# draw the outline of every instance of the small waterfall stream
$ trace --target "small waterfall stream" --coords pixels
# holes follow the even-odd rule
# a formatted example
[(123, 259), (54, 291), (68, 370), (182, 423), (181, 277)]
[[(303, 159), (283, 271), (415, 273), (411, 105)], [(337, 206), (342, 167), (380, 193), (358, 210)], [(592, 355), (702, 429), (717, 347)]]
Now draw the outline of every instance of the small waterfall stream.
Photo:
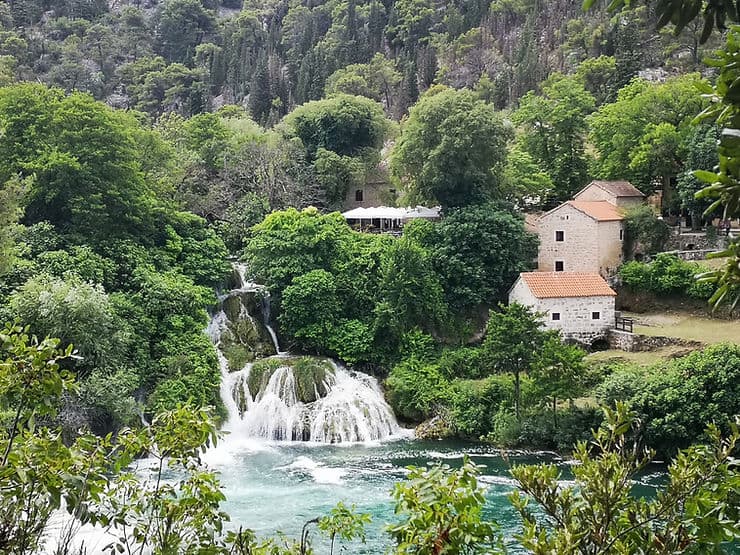
[[(221, 396), (229, 414), (225, 428), (234, 436), (283, 441), (304, 441), (324, 443), (364, 442), (382, 439), (398, 433), (400, 429), (376, 379), (363, 373), (350, 371), (332, 360), (313, 357), (296, 357), (280, 349), (277, 335), (270, 324), (269, 297), (264, 287), (246, 280), (246, 267), (235, 263), (236, 287), (220, 297), (220, 304), (208, 327), (208, 332), (216, 347), (222, 376)], [(234, 344), (234, 330), (246, 322), (257, 330), (249, 337), (261, 337), (260, 328), (265, 331), (272, 344), (272, 356), (255, 356), (243, 363)], [(265, 349), (248, 347), (250, 353), (262, 353)], [(260, 315), (249, 313), (259, 307)], [(256, 295), (261, 303), (253, 302)]]

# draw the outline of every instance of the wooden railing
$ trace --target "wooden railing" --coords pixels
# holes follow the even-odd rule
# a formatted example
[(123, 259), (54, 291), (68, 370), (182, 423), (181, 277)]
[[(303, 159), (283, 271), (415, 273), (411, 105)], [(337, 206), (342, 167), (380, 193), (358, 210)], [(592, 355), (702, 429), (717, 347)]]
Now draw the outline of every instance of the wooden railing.
[(615, 324), (615, 329), (631, 333), (633, 333), (634, 319), (625, 317), (617, 317)]

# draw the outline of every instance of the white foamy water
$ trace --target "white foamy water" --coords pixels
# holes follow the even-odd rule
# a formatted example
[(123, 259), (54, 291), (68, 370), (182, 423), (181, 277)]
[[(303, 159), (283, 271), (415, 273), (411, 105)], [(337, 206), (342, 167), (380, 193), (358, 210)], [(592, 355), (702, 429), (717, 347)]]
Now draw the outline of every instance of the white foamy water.
[[(321, 443), (344, 443), (377, 441), (399, 434), (401, 431), (376, 379), (363, 373), (350, 371), (331, 361), (332, 371), (325, 374), (322, 384), (314, 384), (314, 402), (303, 402), (299, 399), (297, 377), (286, 352), (280, 350), (277, 334), (270, 326), (269, 296), (263, 308), (263, 319), (274, 344), (279, 359), (285, 359), (283, 364), (272, 371), (266, 384), (253, 385), (256, 391), (250, 391), (249, 378), (253, 366), (249, 363), (240, 371), (231, 373), (226, 359), (220, 349), (220, 337), (226, 328), (227, 318), (222, 309), (214, 315), (206, 330), (217, 348), (222, 377), (221, 397), (230, 415), (224, 427), (230, 434), (225, 442), (240, 441), (244, 438), (258, 438), (274, 441), (301, 441)], [(239, 280), (238, 287), (224, 297), (237, 296), (246, 290), (253, 291), (263, 287), (246, 280), (246, 267), (242, 264), (234, 264)], [(242, 305), (240, 318), (253, 318)]]

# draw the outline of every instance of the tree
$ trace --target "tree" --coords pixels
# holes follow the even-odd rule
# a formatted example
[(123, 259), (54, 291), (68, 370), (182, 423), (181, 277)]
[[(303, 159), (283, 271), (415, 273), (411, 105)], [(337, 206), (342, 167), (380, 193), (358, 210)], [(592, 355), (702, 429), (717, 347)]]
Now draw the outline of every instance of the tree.
[[(724, 432), (730, 432), (729, 425), (740, 409), (738, 378), (740, 374), (740, 347), (732, 344), (718, 344), (671, 361), (636, 370), (629, 366), (608, 377), (597, 389), (599, 401), (611, 406), (616, 401), (624, 402), (641, 419), (640, 439), (656, 451), (664, 460), (675, 456), (678, 450), (704, 440), (707, 422), (713, 422)], [(625, 380), (629, 383), (627, 389), (622, 386)]]
[(641, 254), (651, 255), (663, 251), (670, 234), (670, 228), (664, 220), (658, 217), (650, 206), (643, 205), (628, 210), (625, 216), (625, 228), (626, 232), (625, 243), (625, 252), (630, 255)]
[(148, 198), (152, 193), (144, 179), (138, 161), (138, 147), (133, 138), (133, 131), (137, 125), (131, 116), (115, 111), (84, 94), (74, 93), (66, 97), (57, 89), (48, 89), (40, 85), (25, 84), (2, 89), (0, 93), (0, 125), (4, 128), (5, 138), (1, 145), (0, 180), (4, 181), (15, 175), (27, 176), (33, 173), (35, 177), (29, 189), (24, 221), (30, 223), (45, 221), (94, 240), (107, 240), (113, 237), (136, 235), (144, 241), (154, 235), (157, 224)]
[(651, 461), (653, 455), (632, 439), (631, 434), (639, 430), (639, 423), (623, 404), (617, 404), (616, 410), (605, 409), (606, 421), (590, 443), (582, 442), (576, 446), (574, 457), (578, 464), (572, 467), (575, 485), (562, 485), (560, 472), (554, 465), (514, 466), (511, 471), (520, 490), (509, 497), (524, 521), (524, 532), (517, 538), (523, 547), (534, 553), (591, 553), (596, 554), (649, 552), (658, 555), (680, 553), (720, 553), (740, 536), (736, 495), (740, 484), (740, 475), (731, 466), (731, 457), (740, 436), (736, 425), (727, 439), (722, 437), (716, 425), (710, 425), (707, 432), (709, 444), (695, 446), (677, 456), (669, 467), (669, 481), (653, 499), (643, 499), (632, 494), (631, 487), (636, 477)]
[(443, 299), (443, 293), (439, 278), (435, 272), (428, 255), (421, 247), (406, 238), (400, 238), (389, 246), (382, 255), (380, 271), (381, 280), (379, 286), (378, 297), (380, 305), (376, 310), (377, 318), (376, 327), (390, 328), (400, 335), (414, 327), (429, 330), (443, 322), (446, 309)]
[[(667, 196), (672, 180), (682, 168), (674, 152), (677, 146), (683, 147), (691, 133), (691, 121), (706, 104), (696, 92), (697, 83), (702, 82), (696, 73), (668, 79), (663, 83), (652, 83), (639, 79), (634, 80), (620, 90), (614, 103), (603, 105), (588, 118), (590, 141), (594, 143), (599, 155), (594, 164), (594, 170), (598, 177), (606, 179), (628, 179), (646, 194), (657, 188), (663, 188)], [(653, 148), (656, 155), (653, 159)]]
[(10, 180), (0, 187), (0, 277), (10, 271), (14, 263), (16, 254), (15, 249), (14, 231), (16, 230), (18, 222), (22, 214), (19, 198), (28, 187), (30, 179), (24, 182), (17, 178)]
[(308, 208), (301, 211), (291, 208), (267, 216), (264, 221), (253, 228), (253, 236), (246, 247), (245, 254), (251, 274), (264, 284), (274, 293), (281, 293), (296, 277), (318, 269), (329, 271), (337, 258), (337, 252), (342, 236), (350, 233), (350, 229), (339, 213), (321, 215), (316, 208)]
[(439, 276), (445, 292), (446, 301), (453, 310), (464, 312), (479, 306), (490, 306), (505, 299), (507, 290), (520, 272), (530, 269), (532, 260), (536, 257), (537, 237), (526, 232), (521, 218), (493, 204), (486, 204), (452, 210), (437, 224), (414, 223), (406, 226), (404, 233), (418, 241), (430, 252), (432, 264)]
[(28, 281), (24, 286), (10, 297), (9, 304), (13, 314), (29, 326), (34, 333), (42, 337), (47, 336), (60, 337), (63, 347), (74, 343), (81, 358), (73, 366), (78, 373), (87, 374), (97, 367), (111, 369), (125, 365), (125, 342), (108, 297), (101, 287), (82, 282), (73, 278), (66, 281), (38, 276)]
[(698, 230), (703, 220), (710, 218), (713, 214), (705, 213), (712, 203), (708, 198), (696, 198), (697, 193), (706, 185), (693, 174), (697, 170), (712, 171), (719, 162), (717, 151), (718, 130), (715, 126), (705, 124), (696, 127), (691, 136), (686, 147), (686, 159), (684, 165), (685, 169), (679, 174), (677, 182), (677, 190), (681, 203), (681, 207), (688, 212), (691, 218), (691, 225), (693, 230)]
[(363, 64), (352, 64), (337, 70), (327, 79), (326, 91), (329, 95), (339, 93), (354, 95), (365, 96), (383, 104), (387, 112), (391, 114), (399, 93), (399, 89), (402, 79), (401, 75), (395, 68), (393, 62), (387, 59), (383, 54), (376, 53), (369, 63)]
[(587, 92), (577, 78), (554, 74), (543, 84), (541, 97), (531, 91), (522, 97), (519, 107), (512, 117), (514, 122), (522, 127), (523, 133), (519, 138), (519, 144), (548, 174), (554, 185), (554, 201), (563, 201), (570, 198), (588, 182), (588, 165), (584, 149), (584, 140), (586, 133), (586, 117), (593, 111), (595, 104), (593, 96)]
[(282, 124), (284, 135), (300, 139), (311, 161), (317, 154), (318, 150), (322, 148), (343, 156), (360, 156), (367, 150), (379, 150), (389, 130), (388, 124), (381, 105), (367, 98), (340, 94), (327, 99), (309, 102), (297, 108), (285, 117)]
[(411, 110), (400, 139), (393, 151), (391, 159), (391, 172), (410, 190), (412, 197), (426, 203), (440, 203), (444, 208), (479, 203), (489, 198), (502, 198), (502, 175), (506, 157), (506, 143), (511, 137), (511, 131), (493, 107), (478, 99), (473, 91), (465, 90), (457, 91), (443, 87), (435, 87), (427, 92)]
[(331, 333), (340, 316), (341, 305), (337, 293), (335, 279), (330, 273), (322, 269), (316, 269), (295, 277), (290, 284), (283, 290), (279, 320), (283, 331), (300, 342), (302, 346), (315, 349), (320, 349), (328, 344)]
[(200, 0), (168, 0), (163, 5), (159, 14), (156, 31), (160, 52), (167, 61), (183, 63), (189, 65), (195, 53), (196, 46), (202, 41), (204, 34), (208, 33), (214, 26), (213, 15), (205, 9)]
[(485, 520), (482, 512), (485, 501), (484, 492), (479, 486), (478, 479), (481, 470), (466, 456), (460, 469), (452, 470), (448, 465), (438, 465), (429, 469), (412, 467), (406, 481), (396, 484), (392, 494), (396, 502), (395, 513), (403, 518), (401, 522), (389, 526), (388, 531), (396, 543), (396, 554), (439, 555), (446, 553), (466, 555), (503, 552), (497, 525), (493, 522)]
[(507, 162), (504, 172), (503, 182), (506, 193), (504, 198), (519, 208), (525, 209), (534, 207), (541, 208), (552, 197), (554, 186), (553, 181), (549, 174), (541, 168), (540, 164), (517, 141), (509, 151), (507, 155)]
[(498, 311), (491, 311), (482, 347), (484, 364), (492, 371), (498, 373), (513, 373), (515, 380), (515, 409), (518, 419), (521, 415), (521, 373), (530, 371), (538, 360), (540, 352), (552, 333), (545, 330), (541, 317), (530, 308), (517, 303), (513, 303), (507, 306), (500, 306)]
[(557, 399), (573, 399), (582, 393), (586, 380), (586, 365), (584, 359), (587, 353), (577, 346), (564, 344), (560, 337), (554, 335), (547, 338), (537, 354), (530, 376), (534, 380), (536, 389), (543, 395), (550, 398), (554, 425), (557, 429)]

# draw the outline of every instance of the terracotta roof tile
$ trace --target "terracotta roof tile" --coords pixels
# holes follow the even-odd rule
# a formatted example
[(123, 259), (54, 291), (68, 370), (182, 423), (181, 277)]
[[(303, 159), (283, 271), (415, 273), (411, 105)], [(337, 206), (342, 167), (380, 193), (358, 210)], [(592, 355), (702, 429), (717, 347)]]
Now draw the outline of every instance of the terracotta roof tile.
[(593, 180), (584, 190), (588, 188), (589, 186), (594, 185), (612, 194), (617, 197), (642, 197), (646, 196), (629, 182), (624, 180), (616, 180), (612, 181), (604, 180)]
[(525, 282), (535, 297), (542, 298), (577, 297), (602, 296), (617, 296), (614, 292), (600, 275), (592, 273), (568, 272), (526, 272), (520, 274), (520, 278)]
[(598, 221), (616, 221), (623, 220), (624, 218), (621, 211), (614, 205), (606, 201), (584, 201), (572, 200), (567, 202), (567, 203), (585, 214)]

